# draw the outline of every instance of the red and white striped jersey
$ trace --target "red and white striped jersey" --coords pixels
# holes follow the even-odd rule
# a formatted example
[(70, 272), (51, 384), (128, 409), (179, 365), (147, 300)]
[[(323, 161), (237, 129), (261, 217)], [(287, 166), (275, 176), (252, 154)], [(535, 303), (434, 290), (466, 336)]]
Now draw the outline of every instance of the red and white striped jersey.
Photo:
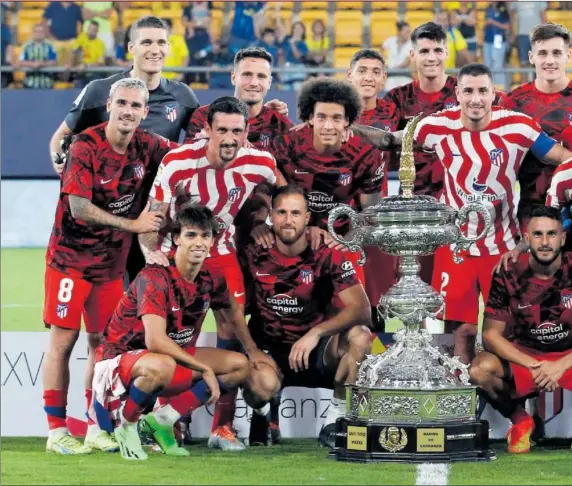
[[(415, 139), (425, 147), (435, 150), (443, 166), (444, 172), (444, 189), (440, 200), (458, 210), (468, 202), (481, 202), (489, 209), (493, 223), (486, 236), (470, 247), (470, 254), (477, 256), (502, 254), (516, 247), (515, 238), (519, 232), (519, 227), (516, 212), (518, 199), (515, 193), (516, 180), (523, 158), (530, 149), (542, 159), (556, 142), (544, 134), (536, 121), (526, 115), (493, 106), (491, 113), (492, 119), (486, 129), (478, 132), (471, 132), (462, 126), (460, 107), (445, 110), (422, 120), (416, 128)], [(470, 237), (480, 234), (484, 226), (484, 218), (472, 212), (463, 232)]]
[(569, 159), (558, 166), (553, 175), (550, 187), (547, 194), (546, 203), (547, 206), (551, 206), (556, 208), (560, 208), (567, 205), (572, 198), (572, 159)]
[[(230, 166), (220, 169), (214, 168), (208, 161), (206, 155), (208, 140), (200, 140), (192, 144), (186, 144), (168, 153), (161, 163), (150, 194), (155, 200), (170, 204), (169, 217), (172, 221), (183, 205), (190, 203), (203, 205), (212, 210), (219, 225), (220, 229), (209, 256), (223, 255), (235, 252), (234, 241), (235, 228), (234, 221), (240, 209), (258, 184), (263, 182), (276, 183), (276, 161), (270, 153), (251, 148), (240, 148), (236, 158)], [(161, 251), (168, 252), (175, 248), (170, 233), (164, 230), (160, 235)]]

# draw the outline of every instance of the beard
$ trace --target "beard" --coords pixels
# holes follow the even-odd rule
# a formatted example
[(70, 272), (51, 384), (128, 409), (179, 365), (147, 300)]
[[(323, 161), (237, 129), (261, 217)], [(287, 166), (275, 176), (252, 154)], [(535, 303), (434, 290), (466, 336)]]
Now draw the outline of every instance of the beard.
[[(538, 250), (534, 250), (531, 248), (530, 250), (531, 254), (535, 261), (541, 265), (546, 266), (550, 266), (561, 254), (561, 247), (556, 250), (551, 249), (549, 250), (553, 252), (551, 257), (542, 259), (539, 255), (539, 251), (543, 251), (539, 248)], [(547, 250), (549, 249), (544, 249)]]
[(287, 245), (291, 245), (295, 243), (300, 240), (301, 237), (305, 237), (305, 228), (300, 231), (294, 231), (294, 233), (290, 237), (291, 233), (288, 233), (288, 237), (284, 235), (283, 230), (280, 229), (276, 234), (283, 244)]

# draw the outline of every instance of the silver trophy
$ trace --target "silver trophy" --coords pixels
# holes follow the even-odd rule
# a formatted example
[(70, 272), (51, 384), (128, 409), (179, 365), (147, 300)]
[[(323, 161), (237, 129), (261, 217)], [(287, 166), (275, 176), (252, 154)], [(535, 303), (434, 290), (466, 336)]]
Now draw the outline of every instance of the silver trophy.
[[(476, 389), (469, 384), (468, 366), (460, 362), (459, 358), (446, 355), (430, 344), (433, 337), (419, 326), (426, 317), (434, 318), (443, 311), (444, 302), (442, 296), (420, 278), (417, 257), (432, 254), (441, 246), (454, 244), (454, 258), (457, 263), (462, 262), (462, 253), (473, 243), (486, 235), (491, 225), (491, 216), (487, 207), (479, 203), (469, 203), (458, 211), (430, 196), (412, 196), (415, 173), (413, 154), (413, 134), (420, 116), (409, 122), (405, 129), (399, 175), (403, 195), (390, 197), (358, 214), (349, 205), (340, 205), (329, 213), (328, 229), (333, 239), (350, 250), (361, 252), (360, 266), (365, 262), (364, 245), (376, 246), (386, 253), (400, 257), (400, 279), (380, 300), (378, 309), (385, 318), (397, 317), (405, 326), (394, 335), (395, 344), (382, 354), (368, 355), (359, 367), (357, 383), (346, 388), (346, 416), (337, 422), (336, 447), (330, 452), (337, 460), (356, 461), (404, 461), (417, 462), (443, 460), (487, 460), (495, 456), (488, 448), (488, 423), (476, 419)], [(460, 229), (473, 211), (482, 215), (486, 224), (483, 231), (474, 238), (465, 237)], [(341, 216), (350, 219), (351, 231), (343, 238), (335, 232), (334, 225)]]

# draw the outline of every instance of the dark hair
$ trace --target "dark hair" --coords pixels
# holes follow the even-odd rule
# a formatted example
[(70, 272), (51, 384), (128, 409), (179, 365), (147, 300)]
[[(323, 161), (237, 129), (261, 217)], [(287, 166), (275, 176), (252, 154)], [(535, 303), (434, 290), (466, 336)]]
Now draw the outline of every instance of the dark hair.
[(551, 219), (562, 223), (561, 214), (559, 209), (554, 207), (546, 206), (539, 206), (534, 208), (531, 215), (531, 220), (534, 218), (539, 218), (543, 217)]
[(280, 198), (292, 195), (298, 195), (303, 197), (306, 204), (306, 211), (309, 207), (306, 193), (304, 189), (294, 184), (288, 184), (290, 185), (281, 186), (275, 189), (272, 195), (271, 202), (273, 208), (277, 203)]
[(409, 23), (405, 21), (399, 21), (396, 23), (396, 27), (399, 33), (404, 27), (409, 27)]
[(219, 233), (219, 226), (214, 217), (212, 210), (204, 206), (196, 204), (192, 204), (182, 208), (177, 214), (172, 225), (172, 234), (179, 236), (183, 227), (196, 227), (204, 231), (211, 231), (214, 237)]
[(236, 54), (234, 58), (234, 68), (236, 68), (241, 61), (245, 59), (250, 58), (262, 59), (268, 61), (272, 68), (273, 62), (273, 58), (271, 54), (263, 48), (259, 47), (247, 47), (239, 50)]
[(90, 25), (94, 25), (98, 27), (98, 29), (100, 25), (98, 21), (94, 20), (91, 20), (90, 23)]
[(247, 106), (243, 102), (232, 96), (224, 96), (216, 99), (208, 106), (207, 117), (208, 126), (211, 126), (216, 113), (235, 114), (243, 115), (247, 124), (249, 118)]
[(290, 35), (292, 36), (294, 32), (294, 27), (297, 25), (301, 25), (303, 29), (302, 38), (303, 41), (307, 40), (306, 39), (306, 26), (303, 22), (299, 21), (295, 21), (297, 22), (293, 22), (291, 27), (291, 31)]
[(413, 44), (416, 44), (419, 39), (426, 39), (439, 42), (446, 42), (447, 38), (447, 34), (444, 28), (440, 25), (433, 22), (428, 22), (421, 25), (414, 29), (411, 35), (411, 40)]
[(137, 30), (144, 28), (155, 28), (160, 29), (167, 30), (166, 24), (159, 18), (155, 16), (145, 16), (140, 18), (132, 24), (130, 32), (130, 41), (133, 42), (136, 35)]
[(356, 52), (353, 56), (350, 62), (350, 69), (353, 69), (355, 65), (359, 60), (364, 59), (372, 59), (379, 60), (385, 68), (385, 60), (383, 56), (378, 50), (372, 49), (366, 48), (368, 49), (362, 49)]
[(352, 124), (360, 115), (362, 108), (362, 101), (360, 96), (355, 87), (349, 82), (331, 78), (318, 78), (305, 81), (302, 85), (299, 96), (298, 103), (299, 118), (305, 122), (309, 120), (313, 113), (316, 103), (320, 102), (325, 103), (334, 103), (344, 106), (346, 119)]
[(559, 37), (563, 39), (566, 45), (570, 46), (570, 39), (571, 39), (569, 30), (562, 25), (549, 22), (537, 25), (532, 30), (530, 34), (530, 41), (531, 45), (537, 42), (554, 38)]
[(267, 33), (276, 34), (276, 30), (275, 29), (270, 27), (267, 27), (263, 29), (261, 33), (261, 38), (263, 38)]
[(481, 63), (470, 63), (463, 66), (460, 70), (458, 76), (459, 81), (463, 76), (472, 76), (474, 77), (482, 75), (486, 75), (492, 80), (492, 73), (489, 67)]
[(160, 19), (165, 23), (165, 25), (172, 29), (173, 25), (172, 19), (167, 17), (164, 17)]

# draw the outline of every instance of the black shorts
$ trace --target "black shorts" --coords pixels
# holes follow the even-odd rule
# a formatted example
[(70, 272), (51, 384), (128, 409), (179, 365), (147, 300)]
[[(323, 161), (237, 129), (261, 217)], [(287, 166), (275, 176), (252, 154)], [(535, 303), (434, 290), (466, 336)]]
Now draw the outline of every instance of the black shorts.
[(309, 359), (309, 368), (302, 371), (296, 372), (290, 368), (289, 361), (289, 356), (292, 345), (270, 346), (260, 345), (261, 349), (266, 352), (275, 360), (284, 376), (283, 378), (282, 387), (296, 386), (310, 388), (320, 388), (333, 389), (335, 374), (337, 370), (337, 366), (333, 366), (327, 367), (324, 362), (326, 348), (331, 337), (324, 337), (319, 340), (318, 344), (310, 354)]

